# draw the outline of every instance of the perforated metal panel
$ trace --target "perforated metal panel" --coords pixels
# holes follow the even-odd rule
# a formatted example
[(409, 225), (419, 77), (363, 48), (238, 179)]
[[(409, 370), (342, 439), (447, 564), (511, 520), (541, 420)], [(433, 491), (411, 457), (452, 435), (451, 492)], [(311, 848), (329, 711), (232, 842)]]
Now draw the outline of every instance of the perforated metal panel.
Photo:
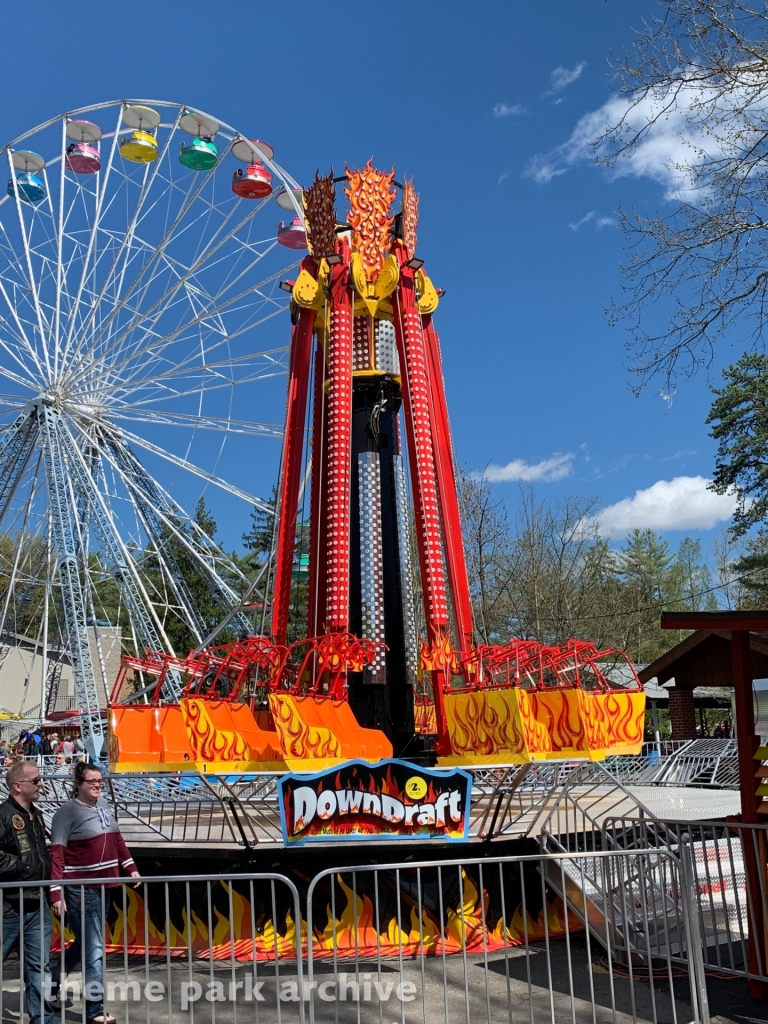
[(353, 324), (352, 367), (354, 372), (371, 370), (370, 318), (366, 316), (354, 316)]
[(376, 369), (384, 373), (390, 373), (394, 375), (400, 375), (400, 365), (397, 351), (395, 331), (393, 323), (386, 320), (376, 319), (375, 324), (375, 349)]
[[(362, 635), (372, 640), (385, 642), (381, 508), (380, 464), (378, 452), (362, 452), (358, 456), (360, 534)], [(386, 684), (385, 650), (379, 648), (373, 664), (363, 669), (366, 683)]]
[(415, 684), (418, 661), (418, 647), (413, 590), (411, 557), (408, 518), (408, 510), (404, 463), (402, 456), (396, 455), (393, 460), (394, 466), (395, 492), (397, 515), (397, 531), (401, 585), (406, 668), (407, 680), (411, 685)]

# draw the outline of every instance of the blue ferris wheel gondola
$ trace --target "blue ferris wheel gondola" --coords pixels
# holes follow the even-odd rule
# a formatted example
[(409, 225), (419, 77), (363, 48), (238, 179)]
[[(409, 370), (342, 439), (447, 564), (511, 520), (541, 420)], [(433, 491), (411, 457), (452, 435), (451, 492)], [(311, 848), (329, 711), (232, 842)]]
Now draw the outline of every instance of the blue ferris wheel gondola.
[(21, 172), (8, 180), (7, 192), (10, 197), (14, 197), (17, 191), (20, 199), (25, 202), (36, 204), (43, 200), (46, 195), (46, 189), (43, 180), (37, 175), (30, 172)]

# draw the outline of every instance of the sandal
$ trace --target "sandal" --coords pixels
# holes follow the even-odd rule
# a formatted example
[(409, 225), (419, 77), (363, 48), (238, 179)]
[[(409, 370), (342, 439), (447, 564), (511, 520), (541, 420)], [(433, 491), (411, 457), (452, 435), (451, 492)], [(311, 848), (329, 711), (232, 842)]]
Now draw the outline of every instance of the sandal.
[(116, 1018), (110, 1014), (104, 1014), (92, 1018), (88, 1018), (86, 1024), (116, 1024)]

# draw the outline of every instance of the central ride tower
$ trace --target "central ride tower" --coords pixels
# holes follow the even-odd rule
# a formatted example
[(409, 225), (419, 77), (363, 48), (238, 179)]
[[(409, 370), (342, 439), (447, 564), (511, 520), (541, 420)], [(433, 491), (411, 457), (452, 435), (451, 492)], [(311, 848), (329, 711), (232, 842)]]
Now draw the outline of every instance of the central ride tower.
[[(307, 469), (311, 465), (305, 636), (364, 637), (380, 644), (372, 661), (346, 671), (347, 699), (360, 725), (384, 730), (398, 755), (414, 756), (427, 746), (414, 723), (414, 685), (431, 675), (438, 732), (436, 751), (449, 753), (441, 704), (454, 652), (471, 649), (473, 629), (439, 345), (432, 318), (440, 299), (415, 252), (419, 199), (407, 179), (401, 189), (401, 210), (394, 212), (395, 175), (378, 172), (370, 164), (339, 179), (318, 176), (304, 195), (310, 252), (291, 287), (293, 319), (286, 428), (279, 493), (279, 513), (271, 637), (278, 645), (287, 643), (295, 572), (298, 504)], [(308, 683), (317, 693), (331, 693), (333, 673), (326, 661), (307, 663)], [(336, 183), (342, 180), (349, 210), (341, 222), (336, 213)], [(306, 429), (311, 431), (311, 457), (303, 458)]]

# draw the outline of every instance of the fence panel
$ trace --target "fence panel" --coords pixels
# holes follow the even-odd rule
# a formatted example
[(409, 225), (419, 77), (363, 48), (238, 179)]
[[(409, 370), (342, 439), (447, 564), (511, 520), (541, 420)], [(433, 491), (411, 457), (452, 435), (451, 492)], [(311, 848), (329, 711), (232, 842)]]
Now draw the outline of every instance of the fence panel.
[(307, 981), (310, 1024), (472, 1024), (588, 1022), (598, 1024), (709, 1022), (704, 976), (700, 962), (684, 973), (675, 965), (672, 949), (686, 938), (690, 923), (684, 912), (670, 922), (662, 915), (646, 879), (649, 860), (664, 861), (665, 884), (680, 885), (679, 864), (671, 854), (578, 853), (488, 858), (329, 869), (314, 877), (307, 895)]
[(298, 892), (291, 881), (278, 874), (255, 874), (221, 878), (151, 878), (130, 885), (79, 884), (65, 888), (64, 944), (59, 919), (49, 906), (49, 884), (0, 885), (4, 902), (0, 931), (4, 959), (0, 967), (0, 1021), (12, 1016), (23, 1020), (25, 1011), (39, 1021), (42, 997), (46, 1024), (91, 1020), (105, 1011), (124, 1024), (253, 1024), (304, 1024), (306, 995), (301, 952), (301, 915)]
[(614, 848), (635, 849), (664, 847), (676, 853), (689, 869), (694, 897), (693, 902), (705, 965), (718, 971), (768, 983), (768, 969), (764, 941), (759, 941), (768, 920), (768, 826), (720, 821), (676, 822), (630, 818), (610, 819), (603, 824), (603, 842)]

